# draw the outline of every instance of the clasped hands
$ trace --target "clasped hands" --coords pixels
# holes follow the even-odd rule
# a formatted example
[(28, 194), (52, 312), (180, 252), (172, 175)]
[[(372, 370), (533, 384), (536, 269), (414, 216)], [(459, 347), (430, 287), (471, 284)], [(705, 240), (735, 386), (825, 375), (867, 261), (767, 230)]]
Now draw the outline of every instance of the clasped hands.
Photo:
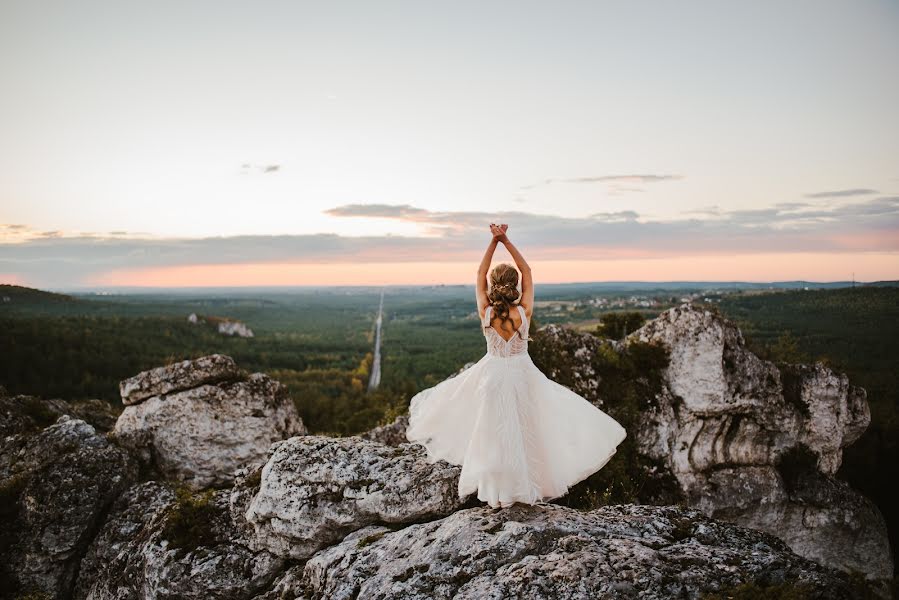
[(505, 243), (508, 239), (506, 235), (506, 232), (508, 228), (508, 224), (497, 224), (491, 223), (490, 226), (491, 233), (495, 241)]

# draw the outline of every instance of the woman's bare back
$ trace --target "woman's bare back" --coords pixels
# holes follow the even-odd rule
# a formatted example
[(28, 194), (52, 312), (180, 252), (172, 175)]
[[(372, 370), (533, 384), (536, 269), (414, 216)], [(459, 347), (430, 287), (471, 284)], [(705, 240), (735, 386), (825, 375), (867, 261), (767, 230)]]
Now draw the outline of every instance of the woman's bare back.
[(490, 325), (504, 340), (508, 341), (516, 333), (523, 323), (520, 311), (514, 309), (509, 312), (509, 318), (512, 323), (508, 320), (503, 321), (500, 317), (495, 315), (495, 312), (491, 310), (491, 320)]

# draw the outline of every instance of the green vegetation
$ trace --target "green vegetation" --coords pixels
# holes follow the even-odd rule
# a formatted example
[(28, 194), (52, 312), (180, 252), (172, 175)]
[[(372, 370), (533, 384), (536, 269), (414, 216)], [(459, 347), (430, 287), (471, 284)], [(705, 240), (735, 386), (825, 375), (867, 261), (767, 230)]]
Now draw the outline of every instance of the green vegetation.
[[(594, 396), (585, 398), (594, 402), (600, 399), (608, 401), (600, 407), (616, 420), (630, 433), (618, 447), (614, 458), (600, 470), (573, 486), (567, 495), (555, 502), (571, 507), (588, 510), (607, 504), (636, 502), (649, 503), (675, 503), (681, 500), (674, 481), (662, 474), (651, 461), (638, 454), (635, 431), (641, 411), (650, 406), (655, 396), (662, 391), (662, 375), (669, 362), (668, 350), (662, 345), (633, 341), (620, 352), (616, 351), (608, 340), (598, 340), (589, 365), (601, 380)], [(530, 353), (536, 365), (545, 373), (552, 373), (555, 381), (574, 389), (578, 389), (578, 371), (572, 368), (570, 357), (584, 341), (578, 338), (563, 339), (562, 344), (571, 343), (571, 347), (559, 348), (556, 342), (548, 342), (539, 334), (530, 347)]]
[(165, 518), (162, 534), (163, 538), (169, 541), (170, 547), (189, 551), (201, 546), (212, 546), (218, 542), (213, 525), (220, 511), (216, 507), (212, 501), (214, 490), (209, 490), (195, 493), (185, 487), (179, 487), (175, 489), (176, 501), (170, 508)]
[(389, 531), (384, 531), (376, 533), (360, 538), (357, 542), (357, 547), (360, 548), (364, 547), (376, 541), (385, 535)]
[(612, 312), (601, 315), (601, 324), (596, 329), (597, 335), (611, 339), (620, 340), (641, 327), (645, 323), (646, 319), (642, 313), (634, 311), (626, 312)]

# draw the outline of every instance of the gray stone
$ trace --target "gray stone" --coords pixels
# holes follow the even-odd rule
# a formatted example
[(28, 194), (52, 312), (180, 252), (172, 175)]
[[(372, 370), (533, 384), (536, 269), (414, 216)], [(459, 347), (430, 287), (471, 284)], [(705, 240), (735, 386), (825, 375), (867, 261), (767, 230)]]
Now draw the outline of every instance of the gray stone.
[[(677, 479), (690, 504), (706, 514), (777, 535), (799, 554), (836, 568), (861, 571), (872, 578), (890, 579), (894, 574), (885, 521), (875, 505), (834, 476), (842, 461), (842, 450), (860, 436), (871, 421), (865, 390), (849, 383), (846, 375), (834, 372), (819, 362), (812, 365), (778, 365), (758, 358), (746, 348), (742, 333), (731, 321), (714, 312), (688, 304), (669, 309), (624, 339), (624, 345), (633, 340), (661, 343), (670, 349), (671, 359), (665, 375), (667, 386), (652, 409), (644, 412), (639, 428), (638, 440), (641, 453), (665, 463)], [(784, 479), (792, 453), (805, 448), (813, 455), (813, 463), (804, 467), (811, 475), (803, 479), (805, 495), (787, 488)]]
[(672, 506), (611, 505), (587, 513), (556, 505), (530, 506), (518, 504), (499, 510), (483, 507), (461, 510), (439, 520), (407, 526), (396, 531), (378, 524), (353, 532), (340, 543), (319, 552), (306, 562), (301, 579), (293, 571), (277, 583), (283, 589), (281, 597), (339, 600), (366, 598), (415, 600), (509, 598), (545, 599), (640, 598), (650, 599), (695, 598), (750, 582), (761, 588), (781, 584), (804, 590), (808, 597), (839, 600), (863, 597), (863, 591), (851, 583), (849, 577), (794, 554), (781, 540), (766, 533), (712, 520), (695, 510)]
[(230, 356), (214, 354), (194, 359), (190, 359), (144, 371), (120, 382), (120, 394), (124, 405), (133, 405), (152, 397), (197, 387), (201, 385), (242, 378), (242, 373)]
[[(273, 445), (271, 457), (259, 475), (258, 489), (247, 506), (245, 517), (255, 528), (257, 544), (279, 555), (302, 559), (345, 536), (349, 532), (375, 522), (404, 523), (438, 517), (451, 513), (462, 505), (457, 489), (460, 467), (441, 461), (429, 464), (423, 447), (407, 443), (396, 448), (357, 437), (335, 438), (320, 436), (300, 436)], [(244, 494), (232, 503), (242, 505), (246, 498)], [(242, 487), (236, 486), (234, 491), (240, 495)]]
[(166, 479), (182, 482), (196, 489), (212, 486), (226, 486), (232, 484), (234, 470), (265, 460), (271, 443), (296, 435), (305, 435), (307, 431), (284, 385), (261, 373), (253, 373), (243, 380), (201, 385), (196, 387), (149, 398), (139, 404), (127, 406), (119, 417), (113, 433), (120, 444), (132, 450), (146, 466)]
[(125, 451), (111, 444), (85, 421), (62, 414), (55, 423), (36, 433), (27, 430), (5, 436), (0, 444), (0, 488), (4, 497), (0, 514), (0, 570), (0, 588), (13, 593), (41, 592), (52, 598), (69, 598), (80, 559), (116, 497), (137, 475), (136, 466)]
[[(157, 598), (243, 600), (251, 598), (267, 588), (284, 569), (284, 560), (265, 551), (250, 550), (229, 516), (229, 490), (215, 490), (193, 496), (193, 500), (205, 507), (201, 511), (190, 511), (191, 504), (178, 499), (169, 484), (152, 481), (132, 486), (115, 504), (109, 518), (82, 561), (80, 577), (73, 597), (77, 600), (139, 600)], [(187, 538), (188, 546), (178, 546), (168, 535), (170, 522), (177, 517), (182, 528), (192, 527), (190, 534), (179, 533)], [(191, 536), (203, 536), (199, 540)]]

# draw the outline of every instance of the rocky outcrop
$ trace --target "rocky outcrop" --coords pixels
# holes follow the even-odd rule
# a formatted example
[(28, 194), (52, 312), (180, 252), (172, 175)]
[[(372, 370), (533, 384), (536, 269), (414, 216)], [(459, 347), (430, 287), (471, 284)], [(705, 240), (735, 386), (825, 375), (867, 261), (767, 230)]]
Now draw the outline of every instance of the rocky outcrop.
[[(261, 373), (242, 376), (230, 356), (213, 355), (148, 371), (123, 382), (121, 386), (130, 402), (119, 417), (113, 432), (118, 442), (134, 452), (144, 466), (168, 480), (182, 482), (196, 489), (231, 485), (236, 469), (264, 460), (272, 443), (296, 435), (305, 435), (307, 431), (284, 385)], [(144, 397), (139, 403), (134, 403), (135, 397)]]
[[(860, 599), (868, 592), (856, 580), (796, 555), (778, 537), (708, 518), (699, 511), (675, 506), (616, 505), (585, 512), (553, 504), (495, 509), (484, 506), (461, 506), (451, 503), (452, 487), (439, 487), (448, 481), (414, 465), (423, 455), (410, 443), (395, 448), (357, 438), (302, 436), (276, 444), (267, 464), (242, 470), (234, 489), (189, 493), (155, 481), (133, 485), (117, 501), (82, 562), (74, 598), (121, 599), (165, 598), (348, 599), (508, 598), (585, 599), (605, 597), (694, 598), (748, 584), (758, 591), (819, 598)], [(260, 540), (249, 505), (262, 498), (280, 511)], [(448, 505), (426, 514), (419, 505), (446, 495)], [(388, 503), (378, 488), (395, 485)], [(362, 476), (380, 474), (378, 483), (362, 483)], [(353, 502), (379, 507), (353, 511)], [(438, 462), (432, 466), (439, 473), (450, 468)], [(394, 477), (406, 480), (402, 485), (389, 483)], [(398, 502), (404, 488), (407, 503)]]
[(463, 505), (457, 492), (460, 467), (442, 461), (430, 463), (422, 446), (407, 444), (396, 448), (356, 437), (334, 438), (323, 436), (300, 436), (272, 445), (272, 454), (264, 468), (238, 482), (232, 502), (236, 520), (242, 516), (254, 527), (257, 546), (296, 559), (306, 559), (318, 550), (338, 541), (348, 533), (372, 523), (408, 523), (449, 514)]
[[(759, 358), (747, 350), (740, 330), (720, 315), (688, 305), (684, 305), (667, 311), (626, 338), (664, 343), (671, 351), (667, 380), (679, 413), (676, 420), (682, 437), (672, 444), (673, 466), (681, 472), (700, 472), (711, 464), (730, 463), (755, 465), (775, 463), (778, 457), (789, 448), (802, 444), (818, 456), (818, 470), (832, 476), (840, 466), (843, 448), (858, 439), (870, 423), (870, 413), (864, 389), (849, 384), (847, 376), (833, 372), (820, 363), (813, 365), (785, 365), (782, 371), (773, 363)], [(690, 441), (686, 449), (678, 442)]]
[(687, 304), (666, 311), (626, 338), (623, 343), (635, 340), (664, 344), (670, 351), (670, 362), (665, 375), (667, 388), (640, 423), (638, 436), (641, 451), (665, 463), (678, 481), (690, 504), (708, 515), (763, 530), (782, 538), (795, 552), (829, 566), (863, 572), (874, 578), (892, 578), (892, 560), (884, 518), (873, 503), (833, 476), (841, 464), (843, 449), (859, 437), (871, 421), (865, 390), (850, 384), (846, 375), (833, 372), (821, 363), (810, 365), (777, 365), (754, 356), (747, 348), (739, 328), (717, 313)]
[(254, 337), (254, 332), (245, 324), (239, 321), (218, 317), (208, 316), (200, 317), (195, 313), (191, 313), (187, 319), (189, 323), (196, 324), (206, 324), (204, 325), (215, 327), (218, 333), (226, 335), (248, 338)]
[(77, 599), (131, 599), (158, 598), (239, 600), (253, 598), (284, 571), (285, 560), (268, 552), (251, 550), (229, 515), (229, 491), (221, 490), (193, 495), (182, 490), (178, 493), (166, 483), (151, 481), (132, 486), (115, 503), (107, 521), (82, 560), (81, 573), (73, 597)]
[(248, 326), (243, 323), (235, 321), (224, 321), (218, 323), (218, 332), (227, 335), (248, 338), (254, 337), (254, 333)]
[(103, 521), (112, 502), (137, 475), (136, 465), (123, 450), (112, 445), (89, 424), (68, 415), (62, 415), (51, 425), (35, 433), (24, 421), (6, 418), (0, 448), (0, 567), (0, 589), (12, 594), (42, 593), (53, 598), (68, 598), (77, 577), (80, 558)]
[(174, 392), (191, 389), (201, 385), (241, 379), (245, 376), (230, 356), (214, 354), (196, 359), (190, 359), (145, 371), (120, 382), (120, 392), (123, 404), (127, 406), (139, 403), (154, 396), (163, 396)]
[(795, 555), (782, 541), (765, 533), (708, 519), (698, 511), (669, 506), (614, 505), (584, 513), (558, 505), (529, 506), (517, 504), (508, 509), (468, 508), (443, 518), (397, 529), (376, 525), (357, 530), (335, 545), (317, 553), (302, 566), (289, 569), (274, 585), (266, 599), (301, 597), (315, 599), (395, 598), (407, 600), (508, 598), (563, 599), (614, 598), (699, 598), (704, 594), (727, 590), (748, 582), (762, 590), (772, 588), (821, 599), (843, 599), (861, 596), (849, 578)]

